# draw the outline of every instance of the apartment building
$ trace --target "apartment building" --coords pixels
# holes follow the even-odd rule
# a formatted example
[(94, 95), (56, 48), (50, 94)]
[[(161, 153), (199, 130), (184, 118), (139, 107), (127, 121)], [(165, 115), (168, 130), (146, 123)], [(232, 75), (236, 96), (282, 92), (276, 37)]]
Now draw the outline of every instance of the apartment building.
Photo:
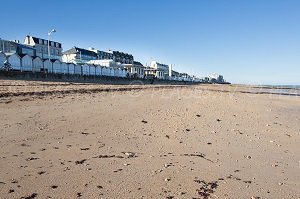
[[(49, 58), (48, 53), (48, 40), (46, 39), (44, 39), (28, 35), (25, 37), (24, 44), (34, 47), (36, 51), (36, 56), (38, 56), (43, 59), (47, 59)], [(57, 59), (61, 61), (62, 61), (62, 44), (58, 42), (53, 41), (49, 41), (50, 55), (50, 59)]]

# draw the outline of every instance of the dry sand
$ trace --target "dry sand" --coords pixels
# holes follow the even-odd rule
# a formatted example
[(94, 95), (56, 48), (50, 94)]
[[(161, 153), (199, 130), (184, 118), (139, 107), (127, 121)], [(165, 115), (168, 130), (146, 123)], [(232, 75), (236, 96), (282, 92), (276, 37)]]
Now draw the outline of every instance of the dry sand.
[(235, 86), (200, 85), (196, 86), (117, 86), (90, 84), (73, 84), (20, 81), (1, 81), (0, 98), (0, 172), (0, 198), (216, 198), (300, 198), (300, 97), (262, 94), (249, 87)]

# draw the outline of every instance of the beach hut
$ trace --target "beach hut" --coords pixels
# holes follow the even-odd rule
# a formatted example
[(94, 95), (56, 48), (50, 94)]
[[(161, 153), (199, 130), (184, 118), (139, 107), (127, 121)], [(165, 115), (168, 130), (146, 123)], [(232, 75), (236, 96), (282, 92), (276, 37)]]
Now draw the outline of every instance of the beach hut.
[(116, 71), (115, 76), (120, 77), (122, 76), (122, 69), (118, 68)]
[(27, 55), (24, 54), (22, 55), (21, 56), (21, 70), (24, 71), (32, 71), (33, 69), (33, 58), (29, 55), (25, 54)]
[(96, 75), (96, 66), (91, 64), (89, 66), (89, 75), (93, 76)]
[(99, 65), (97, 66), (96, 67), (96, 75), (98, 76), (102, 76), (103, 75), (102, 70), (103, 72), (103, 67)]
[(53, 59), (51, 60), (52, 64), (53, 73), (63, 73), (62, 70), (61, 66), (61, 62), (60, 61), (56, 59)]
[(52, 62), (48, 60), (50, 59), (44, 59), (43, 61), (44, 67), (44, 71), (50, 73), (52, 73), (53, 72), (52, 67)]
[(123, 69), (122, 68), (121, 77), (127, 77), (127, 70)]
[(0, 68), (4, 66), (4, 62), (6, 61), (6, 55), (2, 52), (0, 52)]
[(40, 72), (41, 70), (42, 68), (43, 70), (43, 62), (41, 58), (39, 57), (35, 57), (33, 60), (33, 66), (32, 71), (35, 72)]
[(64, 62), (62, 62), (61, 65), (61, 73), (64, 74), (68, 74), (68, 64)]
[(82, 75), (82, 69), (81, 65), (74, 65), (74, 74)]
[(68, 73), (72, 75), (75, 74), (75, 65), (73, 63), (69, 63), (68, 66)]
[(81, 66), (82, 68), (82, 75), (89, 75), (89, 65), (85, 64)]
[(111, 76), (117, 76), (118, 70), (118, 68), (112, 68), (112, 69), (111, 73), (112, 71)]
[(106, 67), (102, 67), (102, 75), (104, 76), (108, 76), (108, 68)]
[(14, 53), (12, 54), (8, 54), (7, 57), (8, 62), (10, 63), (12, 68), (14, 69), (12, 70), (21, 70), (21, 58), (18, 54)]

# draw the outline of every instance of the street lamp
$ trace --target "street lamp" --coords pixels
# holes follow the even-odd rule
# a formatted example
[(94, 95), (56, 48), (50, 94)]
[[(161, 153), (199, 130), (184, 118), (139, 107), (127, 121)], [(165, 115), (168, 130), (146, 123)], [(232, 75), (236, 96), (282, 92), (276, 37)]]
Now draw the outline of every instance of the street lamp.
[(57, 30), (53, 29), (49, 32), (48, 33), (48, 57), (50, 63), (50, 38), (51, 34), (57, 32), (55, 31)]

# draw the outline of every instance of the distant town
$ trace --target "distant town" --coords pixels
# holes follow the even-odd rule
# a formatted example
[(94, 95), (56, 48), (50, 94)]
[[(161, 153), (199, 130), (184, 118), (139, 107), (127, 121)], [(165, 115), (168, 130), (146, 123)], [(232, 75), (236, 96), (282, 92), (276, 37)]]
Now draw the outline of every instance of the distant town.
[(39, 38), (29, 35), (26, 36), (22, 45), (19, 40), (5, 40), (0, 38), (0, 66), (1, 70), (26, 72), (33, 73), (41, 73), (62, 74), (71, 75), (94, 76), (108, 76), (124, 78), (141, 79), (154, 79), (174, 81), (196, 82), (203, 83), (226, 83), (222, 75), (215, 74), (207, 77), (197, 77), (193, 75), (176, 71), (173, 64), (160, 63), (157, 61), (151, 61), (149, 65), (147, 64), (144, 65), (140, 62), (134, 59), (134, 56), (128, 53), (111, 50), (106, 51), (98, 50), (92, 47), (87, 49), (75, 46), (70, 49), (63, 51), (62, 43), (50, 40), (50, 35), (55, 31), (54, 29), (48, 33), (48, 39)]

